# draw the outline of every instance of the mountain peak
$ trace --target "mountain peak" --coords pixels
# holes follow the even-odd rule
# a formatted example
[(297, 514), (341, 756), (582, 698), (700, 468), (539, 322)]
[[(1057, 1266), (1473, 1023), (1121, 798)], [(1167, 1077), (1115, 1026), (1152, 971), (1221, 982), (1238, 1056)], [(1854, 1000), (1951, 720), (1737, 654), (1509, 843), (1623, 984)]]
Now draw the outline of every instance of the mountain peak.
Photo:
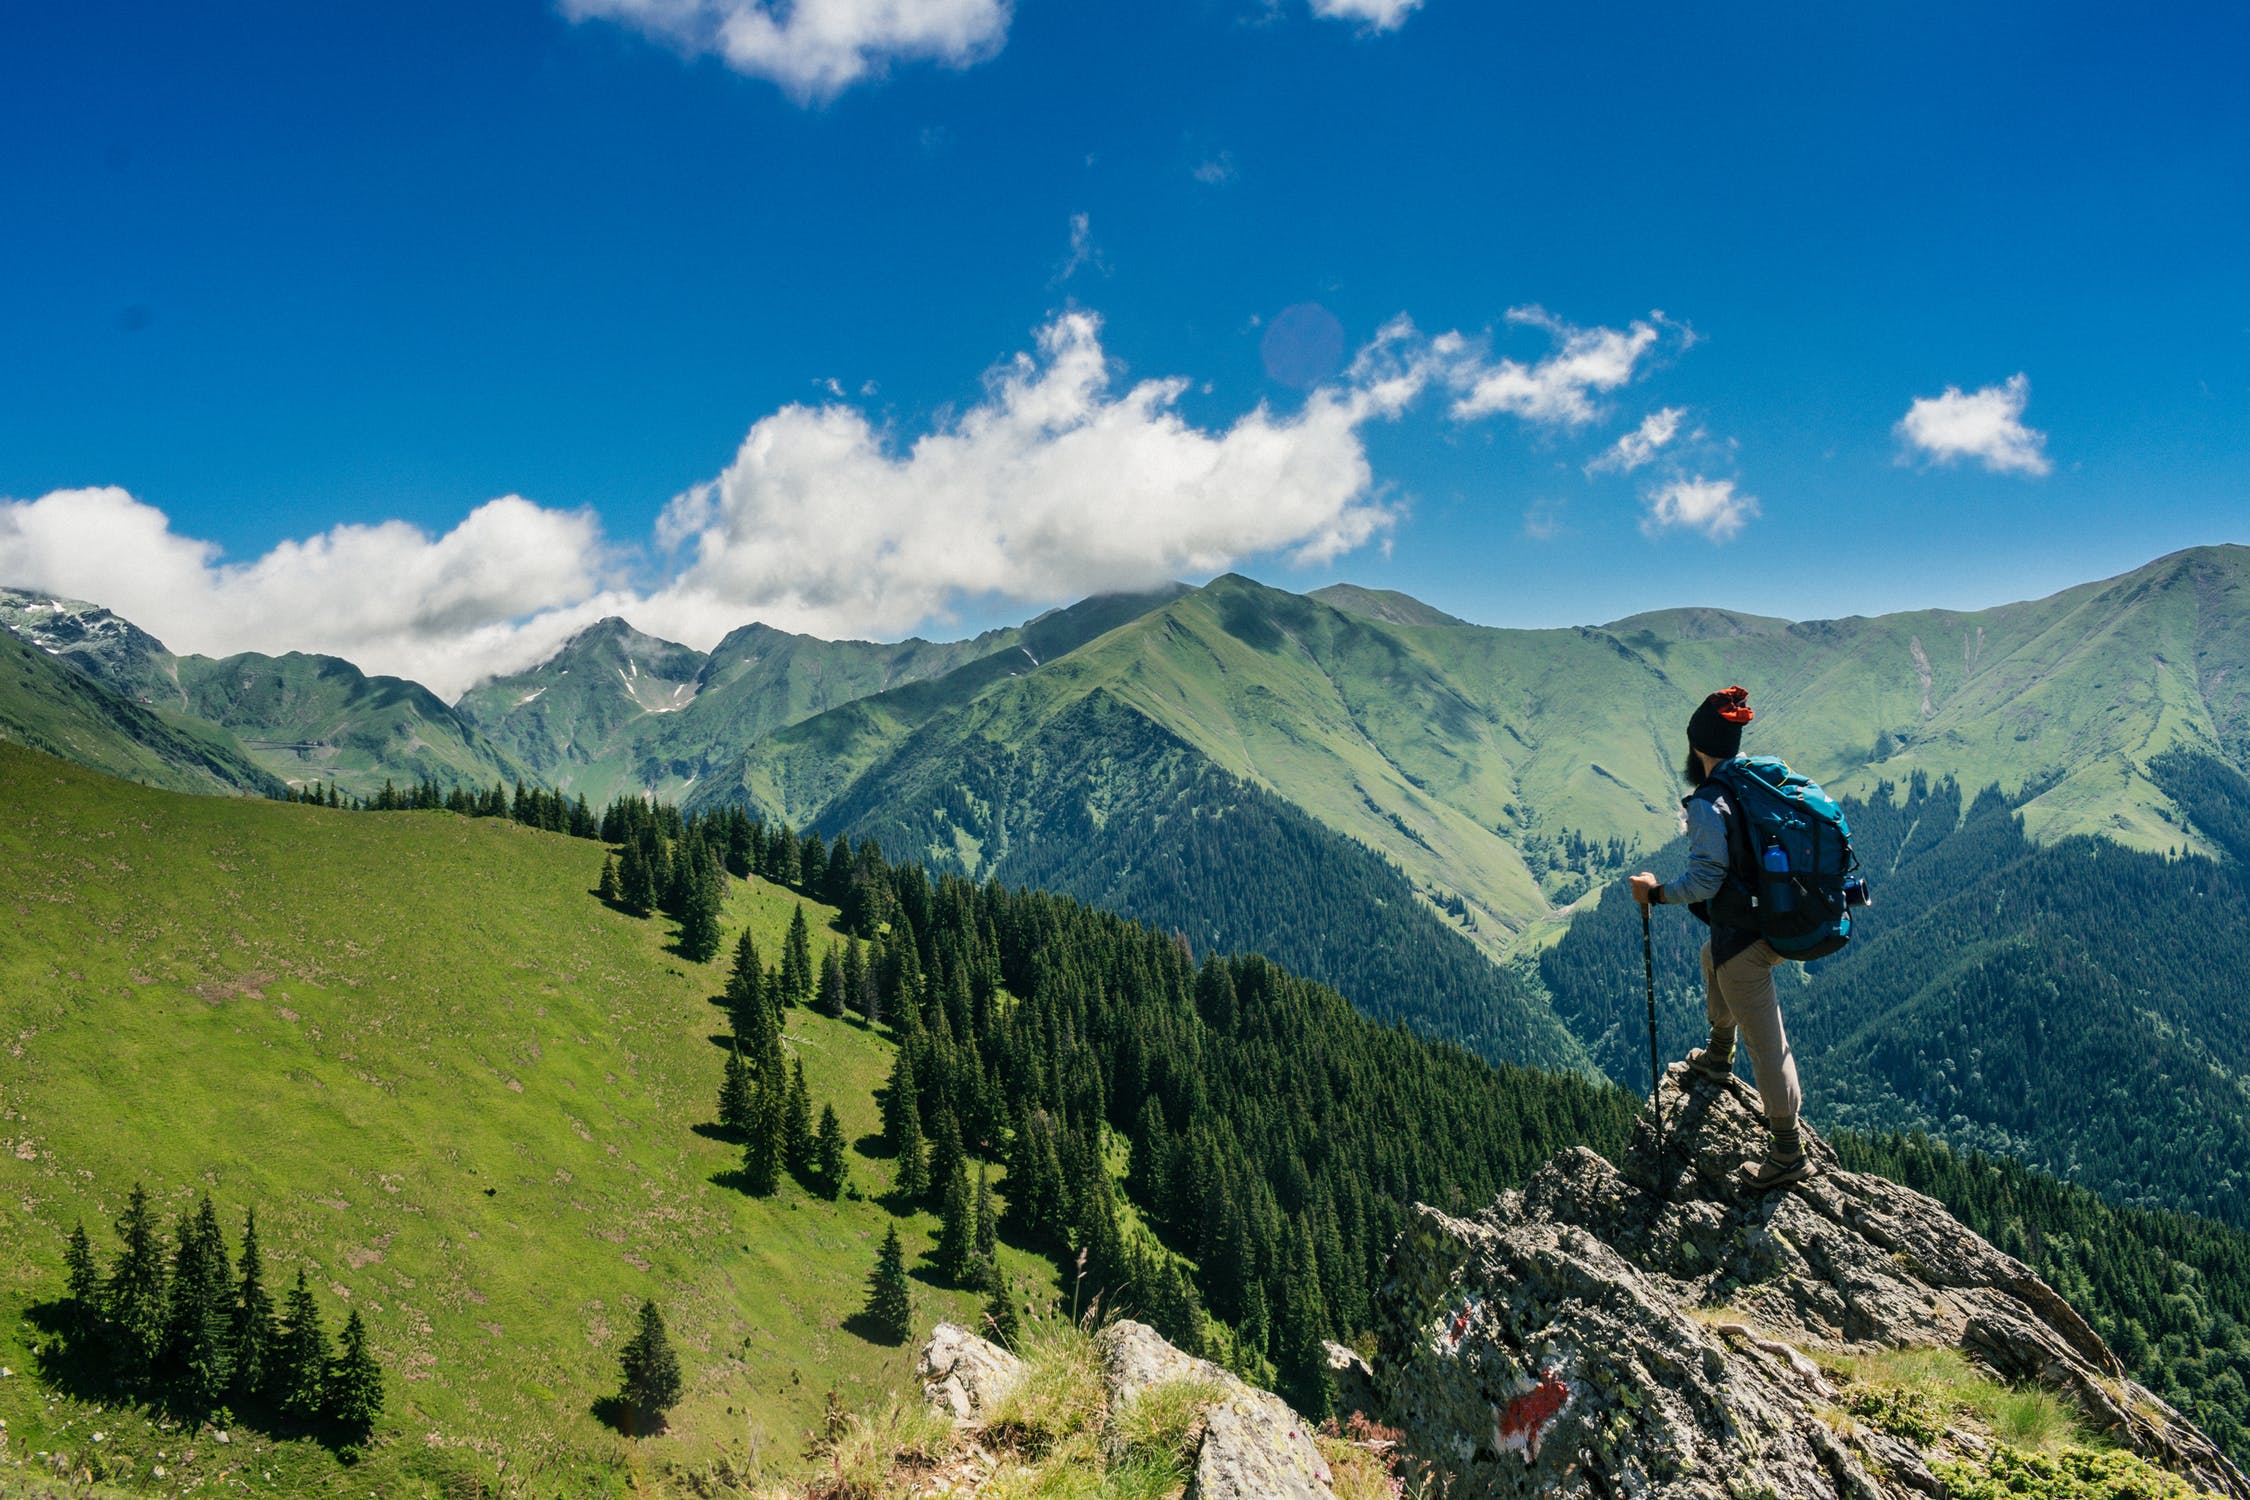
[(1343, 612), (1405, 626), (1462, 626), (1470, 623), (1401, 592), (1367, 588), (1344, 581), (1311, 591), (1309, 596)]

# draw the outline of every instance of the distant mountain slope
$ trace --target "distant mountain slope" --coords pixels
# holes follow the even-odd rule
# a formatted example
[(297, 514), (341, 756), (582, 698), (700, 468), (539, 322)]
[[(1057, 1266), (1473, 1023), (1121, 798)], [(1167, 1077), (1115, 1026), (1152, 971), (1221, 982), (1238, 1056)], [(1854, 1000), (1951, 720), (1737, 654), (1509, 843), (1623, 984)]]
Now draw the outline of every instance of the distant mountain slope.
[(1572, 1068), (1591, 1067), (1582, 1048), (1511, 972), (1486, 960), (1389, 862), (1324, 826), (1290, 803), (1238, 777), (1104, 690), (1074, 699), (1020, 742), (973, 737), (964, 747), (940, 735), (937, 754), (891, 756), (827, 808), (823, 821), (894, 851), (1013, 885), (1056, 890), (1184, 936), (1196, 952), (1259, 952), (1340, 990), (1369, 1015), (1463, 1043), (1486, 1057)]
[(557, 655), (531, 670), (472, 689), (458, 704), (465, 717), (554, 785), (602, 801), (628, 789), (676, 797), (738, 764), (744, 751), (778, 729), (887, 691), (950, 678), (944, 697), (962, 697), (1000, 678), (1024, 672), (1177, 595), (1174, 587), (1147, 594), (1098, 596), (1018, 626), (951, 643), (827, 641), (752, 624), (731, 632), (708, 654), (642, 634), (618, 618), (605, 620), (572, 638)]
[(987, 685), (936, 679), (929, 696), (873, 695), (755, 744), (722, 785), (698, 783), (697, 799), (737, 797), (801, 823), (823, 821), (853, 783), (891, 756), (968, 755), (972, 739), (1020, 744), (1078, 697), (1105, 691), (1236, 776), (1270, 789), (1329, 827), (1394, 859), (1416, 884), (1477, 914), (1476, 933), (1491, 948), (1675, 832), (1685, 720), (1704, 691), (1732, 681), (1750, 685), (1760, 714), (1751, 742), (1848, 791), (1921, 771), (2020, 794), (2030, 834), (2049, 841), (2088, 831), (2143, 849), (2178, 841), (2175, 811), (2145, 767), (2175, 746), (2241, 761), (2250, 749), (2250, 548), (2217, 546), (2174, 555), (2120, 578), (1997, 609), (1794, 623), (1702, 608), (1649, 613), (1597, 628), (1525, 631), (1428, 622), (1395, 599), (1368, 613), (1368, 591), (1329, 590), (1349, 611), (1229, 575), (1139, 617), (1020, 678)]
[(372, 795), (387, 780), (489, 783), (523, 778), (523, 766), (486, 743), (453, 709), (420, 685), (395, 677), (371, 677), (341, 658), (292, 652), (279, 657), (247, 653), (223, 659), (175, 655), (156, 638), (102, 606), (7, 588), (0, 591), (0, 624), (122, 697), (155, 711), (192, 737), (216, 727), (271, 776), (287, 783), (334, 782), (347, 794)]
[(165, 719), (151, 708), (118, 695), (41, 648), (6, 630), (0, 630), (0, 738), (118, 776), (178, 791), (263, 794), (280, 791), (280, 783), (258, 765), (224, 732)]

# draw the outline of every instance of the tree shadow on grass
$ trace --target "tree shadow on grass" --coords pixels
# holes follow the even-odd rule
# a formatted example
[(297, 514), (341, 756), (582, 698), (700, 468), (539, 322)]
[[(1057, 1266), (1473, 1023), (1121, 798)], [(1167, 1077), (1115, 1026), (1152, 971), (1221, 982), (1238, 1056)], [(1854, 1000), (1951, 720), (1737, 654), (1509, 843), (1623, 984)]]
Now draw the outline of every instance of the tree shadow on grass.
[(883, 1328), (863, 1309), (844, 1319), (840, 1326), (846, 1331), (872, 1344), (893, 1348), (903, 1345), (907, 1340), (892, 1335), (891, 1331)]
[(698, 1122), (690, 1127), (692, 1132), (702, 1137), (729, 1145), (740, 1146), (746, 1143), (741, 1132), (714, 1122)]
[(926, 1253), (916, 1261), (907, 1271), (908, 1278), (935, 1289), (950, 1291), (978, 1290), (971, 1281), (950, 1277), (943, 1273)]
[(640, 1411), (615, 1394), (595, 1399), (589, 1406), (590, 1413), (605, 1426), (627, 1438), (647, 1437), (663, 1433), (669, 1428), (662, 1413), (653, 1414)]
[(896, 1149), (881, 1132), (870, 1132), (855, 1139), (851, 1144), (851, 1149), (864, 1158), (871, 1160), (890, 1160), (896, 1158)]

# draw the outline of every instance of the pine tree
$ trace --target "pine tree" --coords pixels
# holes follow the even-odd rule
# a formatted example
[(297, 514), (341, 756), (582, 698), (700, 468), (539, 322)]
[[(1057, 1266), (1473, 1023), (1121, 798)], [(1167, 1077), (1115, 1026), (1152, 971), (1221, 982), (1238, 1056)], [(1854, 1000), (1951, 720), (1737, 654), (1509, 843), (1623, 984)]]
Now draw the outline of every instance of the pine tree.
[(272, 1301), (262, 1281), (262, 1257), (253, 1210), (247, 1210), (232, 1333), (232, 1387), (240, 1398), (254, 1399), (263, 1393), (272, 1370), (279, 1336)]
[(940, 1226), (935, 1248), (935, 1258), (941, 1273), (956, 1281), (966, 1281), (973, 1264), (976, 1232), (974, 1208), (964, 1166), (957, 1160), (943, 1183), (940, 1207)]
[(920, 1128), (918, 1114), (910, 1111), (904, 1117), (899, 1138), (894, 1142), (897, 1164), (893, 1185), (894, 1192), (908, 1201), (917, 1201), (929, 1192), (930, 1181)]
[(769, 1196), (778, 1189), (785, 1155), (786, 1088), (777, 1071), (765, 1075), (758, 1088), (745, 1150), (743, 1172), (748, 1191), (757, 1196)]
[(200, 1414), (213, 1409), (227, 1388), (231, 1368), (233, 1273), (211, 1199), (205, 1194), (193, 1215), (183, 1210), (177, 1229), (166, 1321), (166, 1359), (178, 1398), (189, 1411)]
[(931, 1134), (931, 1150), (926, 1191), (941, 1195), (949, 1191), (954, 1178), (965, 1175), (966, 1155), (957, 1121), (951, 1109), (941, 1098)]
[(118, 1372), (129, 1383), (144, 1383), (154, 1376), (157, 1358), (163, 1347), (166, 1322), (165, 1273), (155, 1220), (143, 1187), (137, 1182), (116, 1227), (122, 1245), (105, 1290), (106, 1322), (115, 1340)]
[(816, 1135), (815, 1153), (823, 1194), (832, 1201), (841, 1197), (846, 1185), (847, 1168), (844, 1139), (839, 1119), (832, 1106), (824, 1104)]
[(1275, 1328), (1275, 1362), (1285, 1399), (1309, 1420), (1318, 1421), (1328, 1416), (1334, 1405), (1333, 1378), (1325, 1358), (1326, 1310), (1311, 1239), (1301, 1220), (1288, 1232), (1281, 1316)]
[(766, 1009), (763, 968), (760, 955), (752, 933), (745, 929), (738, 941), (724, 993), (737, 1037), (747, 1037), (757, 1024), (757, 1013)]
[(355, 1308), (349, 1315), (341, 1337), (340, 1351), (325, 1375), (323, 1412), (329, 1421), (350, 1432), (364, 1435), (380, 1417), (384, 1401), (382, 1371), (367, 1346), (367, 1333), (360, 1313)]
[(902, 1343), (910, 1336), (912, 1316), (910, 1293), (904, 1264), (902, 1248), (895, 1224), (888, 1228), (870, 1282), (868, 1299), (863, 1315), (881, 1340), (894, 1344)]
[(681, 912), (680, 948), (683, 956), (693, 962), (707, 962), (719, 952), (722, 936), (720, 927), (724, 875), (704, 857), (682, 861), (688, 868)]
[(875, 992), (865, 950), (857, 935), (848, 938), (842, 950), (840, 968), (841, 986), (846, 1006), (872, 1025), (876, 1020)]
[(638, 839), (631, 839), (624, 844), (619, 870), (620, 905), (635, 915), (646, 916), (655, 903), (655, 887), (653, 875), (645, 852)]
[(311, 1424), (321, 1417), (325, 1400), (330, 1353), (328, 1339), (321, 1323), (318, 1309), (301, 1268), (287, 1302), (284, 1327), (278, 1348), (272, 1389), (278, 1408), (285, 1417), (300, 1424)]
[(783, 1146), (785, 1162), (792, 1173), (802, 1177), (809, 1175), (813, 1165), (813, 1121), (802, 1061), (801, 1057), (792, 1059), (785, 1105)]
[(598, 899), (610, 905), (617, 905), (621, 898), (621, 889), (615, 856), (605, 853), (596, 891)]
[(99, 1336), (104, 1325), (102, 1280), (87, 1233), (80, 1219), (67, 1242), (65, 1257), (68, 1274), (68, 1294), (70, 1305), (70, 1338), (77, 1349), (89, 1348)]
[(986, 1164), (980, 1162), (975, 1197), (974, 1255), (981, 1262), (989, 1264), (996, 1262), (997, 1228), (995, 1207)]
[(635, 1416), (635, 1432), (663, 1430), (666, 1412), (680, 1400), (683, 1390), (682, 1376), (661, 1315), (653, 1301), (644, 1300), (639, 1311), (637, 1330), (620, 1355), (622, 1382), (618, 1400)]
[(821, 961), (817, 986), (817, 1007), (824, 1014), (840, 1020), (845, 1013), (847, 1001), (843, 969), (837, 945), (831, 943)]
[(810, 949), (810, 933), (803, 906), (799, 904), (796, 908), (786, 935), (780, 969), (782, 1000), (785, 1005), (801, 1006), (809, 1003), (812, 994), (813, 970)]
[(731, 1048), (725, 1063), (722, 1083), (717, 1102), (718, 1124), (735, 1139), (746, 1139), (750, 1127), (754, 1102), (754, 1094), (749, 1073), (742, 1060), (740, 1047)]

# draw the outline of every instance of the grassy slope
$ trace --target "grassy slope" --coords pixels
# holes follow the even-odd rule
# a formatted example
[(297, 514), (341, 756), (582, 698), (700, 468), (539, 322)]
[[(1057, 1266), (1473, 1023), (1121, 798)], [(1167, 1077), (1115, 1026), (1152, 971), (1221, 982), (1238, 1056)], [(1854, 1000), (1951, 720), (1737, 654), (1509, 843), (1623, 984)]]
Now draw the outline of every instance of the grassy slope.
[(110, 773), (159, 786), (198, 792), (265, 792), (279, 787), (224, 731), (174, 721), (116, 695), (16, 634), (0, 629), (0, 740), (44, 750)]
[[(244, 1204), (256, 1204), (275, 1281), (307, 1267), (335, 1321), (346, 1298), (365, 1313), (391, 1380), (387, 1448), (359, 1472), (371, 1479), (425, 1442), (469, 1445), (548, 1492), (601, 1487), (626, 1450), (588, 1411), (615, 1383), (615, 1358), (640, 1297), (664, 1305), (689, 1381), (671, 1436), (642, 1444), (636, 1462), (698, 1461), (728, 1447), (792, 1457), (832, 1381), (856, 1400), (909, 1378), (910, 1352), (873, 1346), (837, 1325), (856, 1306), (888, 1213), (870, 1200), (828, 1205), (791, 1186), (772, 1201), (751, 1200), (718, 1183), (739, 1152), (692, 1129), (712, 1116), (725, 1023), (708, 998), (720, 975), (669, 955), (666, 924), (617, 916), (588, 896), (603, 851), (592, 843), (440, 814), (373, 815), (159, 793), (0, 746), (0, 864), (11, 870), (0, 959), (0, 1137), (0, 1363), (30, 1365), (20, 1310), (59, 1288), (62, 1238), (81, 1215), (107, 1251), (107, 1226), (135, 1178), (145, 1181), (165, 1218), (210, 1189), (234, 1238)], [(790, 1027), (817, 1101), (834, 1102), (852, 1139), (878, 1129), (873, 1092), (889, 1069), (889, 1044), (853, 1025), (797, 1014)], [(18, 1455), (56, 1445), (29, 1381), (0, 1381), (0, 1406)], [(795, 898), (737, 890), (727, 915), (776, 953)], [(969, 1316), (971, 1296), (919, 1288), (918, 1316)], [(921, 1214), (901, 1223), (911, 1256), (929, 1244), (935, 1220)], [(853, 1154), (856, 1182), (885, 1185), (888, 1164)]]

